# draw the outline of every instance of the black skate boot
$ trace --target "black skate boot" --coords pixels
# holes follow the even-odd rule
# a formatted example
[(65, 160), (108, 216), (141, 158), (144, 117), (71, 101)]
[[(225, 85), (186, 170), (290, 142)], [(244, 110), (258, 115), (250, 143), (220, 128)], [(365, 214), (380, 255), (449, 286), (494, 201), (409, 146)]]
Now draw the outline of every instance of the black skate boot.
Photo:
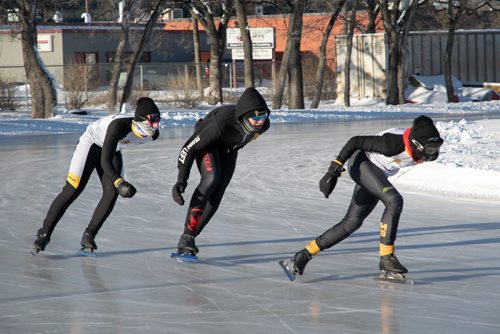
[(195, 244), (195, 236), (187, 233), (183, 233), (181, 236), (177, 246), (178, 250), (177, 249), (178, 254), (182, 254), (195, 256), (198, 252), (199, 251)]
[(82, 234), (81, 245), (81, 250), (85, 252), (93, 253), (97, 248), (97, 246), (94, 240), (94, 236), (89, 232), (84, 232), (83, 236)]
[(296, 273), (297, 273), (302, 276), (306, 265), (312, 258), (312, 256), (307, 249), (306, 250), (305, 248), (300, 251), (296, 253), (292, 261), (293, 261), (293, 267)]
[(280, 266), (281, 266), (288, 278), (292, 281), (294, 281), (296, 277), (296, 274), (303, 275), (304, 270), (306, 265), (312, 258), (311, 254), (308, 250), (304, 248), (295, 254), (293, 258), (290, 259), (290, 262), (283, 260), (279, 261)]
[(407, 268), (406, 268), (400, 263), (395, 255), (396, 254), (388, 254), (390, 255), (380, 256), (379, 269), (382, 271), (393, 273), (402, 274), (404, 274), (408, 272)]
[(50, 235), (51, 234), (38, 232), (37, 237), (33, 244), (33, 249), (31, 253), (33, 256), (37, 255), (40, 251), (44, 251), (45, 248), (50, 241)]

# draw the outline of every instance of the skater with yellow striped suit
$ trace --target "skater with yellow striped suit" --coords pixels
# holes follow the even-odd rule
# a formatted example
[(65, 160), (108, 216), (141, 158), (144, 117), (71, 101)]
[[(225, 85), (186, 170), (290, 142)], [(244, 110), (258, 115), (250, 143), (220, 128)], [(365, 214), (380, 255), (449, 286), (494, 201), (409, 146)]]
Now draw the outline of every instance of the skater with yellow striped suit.
[(149, 98), (143, 97), (138, 100), (134, 116), (122, 114), (117, 114), (106, 116), (89, 125), (80, 138), (73, 155), (65, 185), (60, 193), (52, 203), (44, 220), (42, 228), (38, 230), (32, 253), (34, 255), (45, 249), (57, 224), (68, 208), (78, 197), (84, 189), (93, 171), (96, 170), (101, 182), (103, 193), (88, 226), (83, 234), (81, 241), (82, 250), (86, 250), (91, 253), (97, 248), (94, 238), (111, 212), (119, 195), (126, 198), (134, 196), (136, 188), (123, 179), (123, 164), (121, 152), (122, 147), (154, 141), (159, 137), (160, 112), (153, 100)]
[(424, 116), (415, 117), (412, 128), (390, 129), (373, 136), (354, 136), (343, 147), (335, 160), (331, 162), (330, 167), (319, 183), (320, 190), (327, 199), (332, 192), (339, 178), (346, 168), (352, 180), (356, 183), (351, 202), (345, 216), (341, 221), (307, 244), (305, 248), (297, 252), (290, 261), (279, 261), (290, 280), (294, 280), (297, 274), (302, 275), (307, 264), (313, 256), (337, 244), (349, 236), (360, 227), (380, 200), (385, 207), (380, 223), (380, 245), (379, 249), (380, 257), (379, 268), (383, 277), (394, 278), (404, 280), (404, 275), (408, 270), (398, 260), (395, 253), (395, 244), (400, 216), (403, 208), (403, 198), (387, 177), (395, 175), (404, 167), (409, 167), (423, 162), (437, 160), (443, 140), (430, 117)]

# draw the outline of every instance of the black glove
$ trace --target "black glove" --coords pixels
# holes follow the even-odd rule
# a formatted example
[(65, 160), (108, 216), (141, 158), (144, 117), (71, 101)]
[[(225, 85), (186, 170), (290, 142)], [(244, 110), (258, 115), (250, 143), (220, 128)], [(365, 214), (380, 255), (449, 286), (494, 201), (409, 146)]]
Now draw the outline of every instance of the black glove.
[(184, 206), (184, 200), (182, 196), (182, 192), (183, 194), (188, 183), (184, 180), (178, 180), (176, 184), (173, 186), (172, 191), (172, 196), (175, 202), (182, 206), (183, 204)]
[(134, 196), (136, 192), (136, 190), (134, 186), (127, 182), (122, 179), (118, 179), (120, 180), (115, 181), (115, 184), (119, 195), (125, 198), (130, 198)]
[(319, 183), (319, 187), (320, 191), (324, 194), (325, 198), (328, 198), (336, 186), (337, 180), (341, 175), (344, 170), (343, 166), (341, 162), (337, 160), (331, 162), (331, 164), (326, 174), (322, 178)]

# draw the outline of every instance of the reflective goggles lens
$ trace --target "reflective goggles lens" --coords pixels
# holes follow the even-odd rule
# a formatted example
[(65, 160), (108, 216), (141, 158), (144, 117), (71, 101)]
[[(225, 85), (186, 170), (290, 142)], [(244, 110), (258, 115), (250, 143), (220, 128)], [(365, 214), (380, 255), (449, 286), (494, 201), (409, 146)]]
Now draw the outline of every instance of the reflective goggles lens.
[(145, 120), (148, 124), (150, 126), (154, 127), (158, 127), (158, 126), (160, 122), (161, 118), (159, 114), (151, 114), (146, 116)]
[(440, 152), (441, 145), (435, 146), (426, 145), (425, 147), (424, 145), (424, 152), (428, 154), (433, 155)]
[(268, 114), (267, 113), (263, 113), (265, 114), (257, 115), (250, 117), (250, 118), (256, 122), (262, 121), (266, 119), (268, 116)]
[(416, 148), (421, 151), (427, 153), (425, 154), (433, 155), (437, 153), (439, 153), (441, 146), (443, 143), (443, 139), (438, 137), (434, 138), (430, 138), (428, 142), (423, 145), (421, 143), (414, 139), (412, 139), (412, 141)]

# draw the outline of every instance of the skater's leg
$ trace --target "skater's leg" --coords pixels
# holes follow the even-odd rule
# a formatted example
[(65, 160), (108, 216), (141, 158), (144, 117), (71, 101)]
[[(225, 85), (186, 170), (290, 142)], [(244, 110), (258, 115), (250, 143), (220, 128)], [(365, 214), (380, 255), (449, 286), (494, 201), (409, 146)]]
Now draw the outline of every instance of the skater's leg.
[(225, 191), (231, 180), (235, 170), (237, 158), (237, 151), (231, 151), (227, 153), (220, 153), (220, 156), (224, 156), (220, 160), (220, 178), (215, 188), (209, 197), (199, 221), (198, 224), (197, 234), (199, 234), (208, 223), (211, 219), (218, 209), (224, 195)]
[(307, 244), (306, 248), (303, 249), (296, 253), (293, 259), (294, 266), (294, 270), (301, 275), (303, 274), (306, 264), (312, 259), (312, 256), (317, 254), (323, 250), (331, 247), (345, 239), (360, 227), (367, 216), (372, 212), (378, 201), (378, 200), (360, 186), (356, 184), (353, 194), (352, 200), (345, 217), (337, 224)]
[(66, 183), (61, 192), (53, 201), (43, 222), (43, 226), (38, 230), (37, 234), (38, 238), (35, 242), (35, 247), (43, 251), (50, 239), (50, 237), (56, 226), (68, 208), (78, 197), (84, 189), (96, 164), (96, 159), (95, 155), (97, 146), (87, 145), (81, 141), (77, 146), (72, 159), (71, 164)]
[(200, 221), (206, 208), (208, 202), (219, 183), (221, 175), (221, 164), (218, 150), (215, 148), (211, 148), (199, 157), (197, 157), (197, 164), (200, 174), (200, 181), (192, 196), (185, 221), (185, 225), (184, 232), (196, 236), (200, 233)]
[(395, 243), (399, 221), (403, 207), (403, 197), (389, 181), (384, 173), (370, 162), (368, 161), (361, 165), (360, 174), (352, 177), (357, 182), (364, 185), (365, 189), (382, 201), (385, 207), (380, 224), (380, 242), (379, 253), (381, 258), (379, 265), (380, 269), (403, 273), (408, 272), (406, 268), (400, 264), (395, 255), (394, 243)]
[(365, 189), (371, 193), (383, 203), (385, 207), (380, 223), (380, 255), (382, 256), (392, 254), (394, 251), (394, 243), (396, 239), (399, 221), (403, 207), (403, 198), (400, 194), (387, 178), (387, 176), (378, 168), (368, 161), (361, 165), (359, 181), (363, 185)]
[[(101, 182), (103, 192), (100, 200), (97, 205), (88, 227), (86, 228), (85, 232), (92, 236), (92, 241), (112, 211), (116, 202), (118, 195), (118, 193), (112, 181), (108, 176), (104, 174), (102, 167), (99, 165), (96, 169)], [(113, 158), (112, 163), (116, 170), (122, 171), (123, 167), (122, 156), (120, 152), (116, 152)], [(92, 244), (93, 248), (96, 249), (95, 243)], [(84, 241), (83, 236), (81, 241)]]
[(373, 210), (378, 202), (378, 198), (364, 188), (364, 184), (365, 180), (361, 180), (357, 177), (360, 173), (360, 168), (368, 161), (363, 153), (360, 150), (351, 157), (349, 164), (349, 172), (357, 184), (354, 189), (350, 205), (344, 217), (341, 221), (307, 244), (306, 248), (296, 253), (293, 259), (294, 265), (294, 269), (297, 273), (302, 274), (308, 261), (315, 255), (324, 250), (332, 247), (346, 238), (359, 228), (362, 224), (364, 220)]
[(220, 170), (220, 163), (219, 154), (216, 148), (212, 147), (197, 158), (197, 165), (201, 176), (200, 181), (192, 196), (185, 221), (184, 228), (184, 232), (181, 236), (177, 245), (178, 253), (194, 254), (198, 253), (198, 249), (195, 244), (195, 238), (200, 232), (199, 226), (200, 220), (207, 205), (209, 198), (219, 183), (221, 171)]
[[(112, 181), (108, 176), (104, 174), (102, 167), (99, 165), (96, 169), (101, 182), (103, 193), (101, 198), (97, 205), (87, 229), (85, 230), (95, 236), (98, 232), (112, 211), (116, 202), (118, 195), (118, 193)], [(120, 170), (123, 174), (123, 162), (121, 152), (116, 152), (112, 160), (113, 165), (116, 170)]]

